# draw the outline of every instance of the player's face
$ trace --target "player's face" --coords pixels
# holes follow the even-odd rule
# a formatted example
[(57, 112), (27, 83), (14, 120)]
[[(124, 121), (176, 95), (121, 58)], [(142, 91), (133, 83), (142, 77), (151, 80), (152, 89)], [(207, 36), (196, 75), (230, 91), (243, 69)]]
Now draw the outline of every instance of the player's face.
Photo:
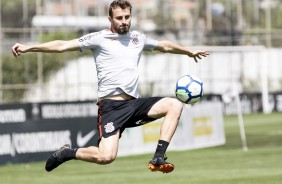
[(109, 17), (109, 19), (111, 23), (111, 28), (112, 32), (120, 34), (124, 34), (128, 33), (131, 25), (131, 15), (130, 10), (129, 8), (123, 9), (122, 9), (119, 7), (116, 8), (112, 10), (113, 14), (113, 17)]

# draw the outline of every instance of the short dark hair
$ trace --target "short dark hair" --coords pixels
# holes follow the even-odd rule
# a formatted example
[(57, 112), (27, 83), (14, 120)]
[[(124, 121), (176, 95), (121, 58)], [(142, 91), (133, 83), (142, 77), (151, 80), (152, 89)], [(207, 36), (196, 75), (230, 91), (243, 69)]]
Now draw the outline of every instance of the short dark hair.
[(119, 7), (124, 10), (124, 9), (129, 8), (130, 10), (130, 14), (132, 10), (132, 8), (131, 3), (129, 1), (125, 0), (115, 0), (110, 4), (109, 11), (109, 16), (112, 17), (113, 17), (113, 12), (112, 10), (118, 7)]

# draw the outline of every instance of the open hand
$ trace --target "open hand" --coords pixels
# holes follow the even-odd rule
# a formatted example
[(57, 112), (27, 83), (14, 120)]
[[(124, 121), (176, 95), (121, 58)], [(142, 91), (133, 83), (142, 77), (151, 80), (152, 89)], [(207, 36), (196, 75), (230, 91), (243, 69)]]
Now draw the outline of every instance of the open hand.
[(191, 54), (188, 55), (189, 57), (193, 57), (196, 63), (199, 61), (196, 59), (202, 59), (202, 57), (205, 57), (209, 55), (210, 54), (206, 51), (192, 51)]

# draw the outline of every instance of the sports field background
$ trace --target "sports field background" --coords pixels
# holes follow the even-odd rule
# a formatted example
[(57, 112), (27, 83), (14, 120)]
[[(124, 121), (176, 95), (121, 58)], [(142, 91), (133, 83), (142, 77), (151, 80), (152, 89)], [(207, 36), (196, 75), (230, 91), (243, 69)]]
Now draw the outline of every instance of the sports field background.
[(44, 170), (44, 162), (13, 165), (0, 166), (0, 184), (58, 184), (117, 184), (146, 184), (150, 183), (159, 184), (237, 184), (282, 184), (282, 113), (273, 113), (269, 115), (259, 114), (244, 115), (244, 118), (249, 151), (244, 152), (241, 145), (239, 129), (236, 116), (224, 116), (226, 137), (227, 142), (225, 146), (196, 150), (173, 152), (167, 152), (168, 160), (175, 164), (176, 168), (173, 172), (168, 174), (156, 173), (149, 171), (146, 166), (152, 155), (150, 154), (126, 157), (121, 157), (109, 165), (101, 166), (84, 162), (74, 161), (64, 164), (52, 172), (48, 173)]

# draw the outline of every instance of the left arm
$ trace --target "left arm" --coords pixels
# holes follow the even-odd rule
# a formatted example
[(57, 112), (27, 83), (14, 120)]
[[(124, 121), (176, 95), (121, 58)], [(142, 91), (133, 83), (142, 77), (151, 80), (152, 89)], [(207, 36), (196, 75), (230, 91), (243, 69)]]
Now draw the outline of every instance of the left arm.
[(195, 51), (189, 50), (186, 48), (182, 46), (177, 44), (170, 41), (164, 40), (165, 41), (160, 41), (155, 49), (156, 50), (161, 52), (166, 53), (180, 54), (189, 56), (194, 58), (195, 62), (197, 62), (197, 59), (201, 59), (201, 57), (205, 57), (209, 55), (210, 54), (206, 51)]

